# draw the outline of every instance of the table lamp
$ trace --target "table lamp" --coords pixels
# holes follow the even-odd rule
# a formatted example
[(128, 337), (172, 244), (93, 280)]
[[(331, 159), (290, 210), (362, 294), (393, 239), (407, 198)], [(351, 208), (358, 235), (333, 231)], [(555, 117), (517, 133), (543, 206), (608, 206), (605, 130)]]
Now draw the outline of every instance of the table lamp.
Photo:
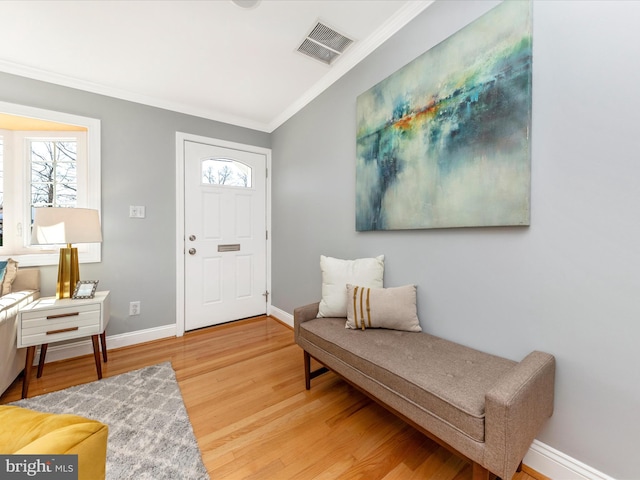
[(44, 207), (35, 209), (31, 245), (67, 244), (65, 248), (61, 246), (60, 251), (56, 294), (56, 298), (70, 298), (80, 277), (79, 272), (78, 252), (76, 247), (72, 247), (72, 244), (102, 242), (102, 237), (98, 211), (93, 209), (60, 207)]

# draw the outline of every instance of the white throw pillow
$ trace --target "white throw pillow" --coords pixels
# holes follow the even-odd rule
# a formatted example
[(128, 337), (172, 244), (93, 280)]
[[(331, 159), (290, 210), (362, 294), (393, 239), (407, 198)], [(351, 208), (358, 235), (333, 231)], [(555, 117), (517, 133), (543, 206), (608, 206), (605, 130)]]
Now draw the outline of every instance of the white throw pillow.
[(346, 328), (356, 329), (381, 328), (418, 332), (422, 332), (417, 314), (416, 297), (416, 285), (410, 285), (388, 288), (370, 288), (348, 284), (347, 289), (348, 300)]
[(319, 307), (318, 317), (347, 317), (347, 284), (355, 284), (370, 287), (383, 287), (384, 263), (384, 254), (373, 258), (365, 258), (353, 260), (344, 260), (325, 256), (321, 256), (320, 264), (322, 273), (322, 297)]

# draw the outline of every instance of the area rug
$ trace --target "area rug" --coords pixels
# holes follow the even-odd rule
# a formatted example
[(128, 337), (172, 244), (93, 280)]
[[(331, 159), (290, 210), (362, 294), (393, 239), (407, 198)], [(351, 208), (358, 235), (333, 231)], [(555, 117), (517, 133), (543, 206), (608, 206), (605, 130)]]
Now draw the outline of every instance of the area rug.
[(160, 364), (56, 392), (18, 401), (11, 404), (43, 412), (75, 414), (103, 422), (109, 426), (106, 473), (107, 480), (135, 479), (164, 480), (186, 479), (191, 480), (210, 479), (204, 465), (171, 363)]

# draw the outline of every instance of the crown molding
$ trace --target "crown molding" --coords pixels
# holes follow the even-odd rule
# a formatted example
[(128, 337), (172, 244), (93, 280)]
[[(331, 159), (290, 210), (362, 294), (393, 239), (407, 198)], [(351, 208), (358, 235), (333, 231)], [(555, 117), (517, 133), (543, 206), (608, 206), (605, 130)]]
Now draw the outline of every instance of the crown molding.
[(350, 53), (336, 62), (322, 79), (315, 84), (298, 99), (270, 122), (265, 123), (242, 117), (222, 113), (166, 100), (59, 74), (38, 68), (0, 60), (0, 71), (11, 74), (89, 92), (198, 117), (268, 133), (272, 132), (323, 92), (414, 18), (432, 4), (436, 0), (412, 0), (399, 10), (366, 40), (352, 45)]
[(236, 116), (222, 114), (218, 112), (187, 105), (108, 86), (59, 74), (41, 69), (0, 60), (0, 71), (6, 73), (93, 93), (180, 113), (260, 131), (267, 132), (269, 128), (267, 124)]

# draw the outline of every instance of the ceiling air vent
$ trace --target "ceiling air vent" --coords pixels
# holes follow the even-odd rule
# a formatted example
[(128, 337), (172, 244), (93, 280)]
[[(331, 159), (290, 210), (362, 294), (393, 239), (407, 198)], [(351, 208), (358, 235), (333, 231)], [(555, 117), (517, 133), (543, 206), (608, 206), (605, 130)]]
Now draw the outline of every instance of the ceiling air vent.
[(298, 51), (326, 64), (331, 64), (353, 41), (353, 40), (339, 33), (322, 23), (318, 22), (298, 48)]

